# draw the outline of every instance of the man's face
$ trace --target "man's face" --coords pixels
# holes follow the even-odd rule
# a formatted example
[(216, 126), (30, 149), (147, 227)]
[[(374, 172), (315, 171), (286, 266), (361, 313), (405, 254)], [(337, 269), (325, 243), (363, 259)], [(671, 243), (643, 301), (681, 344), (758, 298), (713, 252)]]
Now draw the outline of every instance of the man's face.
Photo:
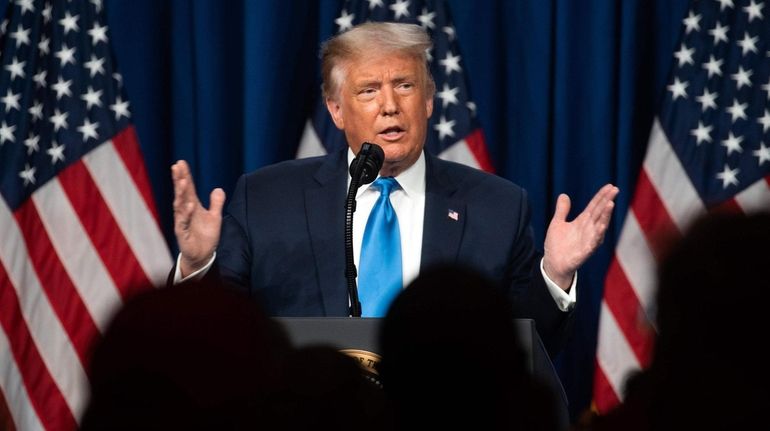
[(433, 101), (429, 94), (423, 70), (417, 59), (401, 55), (379, 55), (375, 54), (342, 64), (344, 78), (341, 82), (336, 99), (327, 99), (326, 104), (336, 126), (344, 131), (349, 147), (357, 154), (364, 142), (372, 142), (382, 146), (386, 160), (380, 173), (385, 176), (398, 174), (413, 164), (418, 158), (425, 142), (428, 119), (432, 113)]

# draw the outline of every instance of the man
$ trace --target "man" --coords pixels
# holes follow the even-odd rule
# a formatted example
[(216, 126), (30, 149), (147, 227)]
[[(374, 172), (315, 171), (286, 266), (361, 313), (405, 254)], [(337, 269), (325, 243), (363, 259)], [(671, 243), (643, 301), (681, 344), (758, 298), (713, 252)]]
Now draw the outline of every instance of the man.
[[(343, 222), (349, 163), (367, 140), (381, 146), (386, 157), (379, 176), (395, 178), (394, 189), (388, 198), (396, 214), (400, 231), (400, 289), (417, 276), (421, 268), (450, 263), (470, 266), (504, 287), (518, 317), (534, 317), (541, 336), (552, 351), (564, 334), (575, 299), (576, 270), (599, 246), (607, 228), (618, 189), (609, 184), (603, 187), (573, 222), (565, 222), (571, 204), (567, 195), (561, 195), (546, 236), (542, 260), (534, 245), (525, 191), (504, 179), (439, 159), (423, 151), (435, 88), (426, 65), (425, 50), (431, 46), (429, 36), (417, 25), (386, 23), (365, 23), (330, 40), (322, 48), (323, 93), (334, 124), (344, 132), (350, 149), (323, 157), (283, 162), (241, 177), (223, 222), (221, 215), (225, 197), (221, 188), (212, 192), (208, 211), (200, 205), (187, 164), (183, 160), (173, 165), (175, 230), (180, 249), (175, 280), (216, 272), (227, 281), (260, 298), (270, 314), (288, 316), (349, 316), (349, 302), (344, 271)], [(380, 195), (380, 188), (363, 186), (359, 191), (354, 222), (354, 254), (358, 260), (365, 245), (365, 225)], [(359, 280), (363, 298), (368, 281)]]

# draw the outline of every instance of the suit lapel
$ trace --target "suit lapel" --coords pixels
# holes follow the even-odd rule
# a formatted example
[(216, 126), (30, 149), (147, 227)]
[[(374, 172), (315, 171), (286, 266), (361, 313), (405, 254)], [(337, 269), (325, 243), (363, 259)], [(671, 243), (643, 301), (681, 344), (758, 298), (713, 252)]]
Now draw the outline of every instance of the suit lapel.
[(464, 229), (467, 211), (465, 202), (458, 199), (455, 195), (458, 188), (435, 157), (426, 153), (426, 190), (425, 209), (421, 263), (421, 271), (440, 263), (456, 263)]
[(348, 306), (344, 266), (344, 208), (347, 179), (346, 152), (342, 151), (338, 156), (329, 156), (314, 176), (315, 184), (305, 189), (305, 208), (313, 253), (315, 257), (324, 315), (345, 315)]

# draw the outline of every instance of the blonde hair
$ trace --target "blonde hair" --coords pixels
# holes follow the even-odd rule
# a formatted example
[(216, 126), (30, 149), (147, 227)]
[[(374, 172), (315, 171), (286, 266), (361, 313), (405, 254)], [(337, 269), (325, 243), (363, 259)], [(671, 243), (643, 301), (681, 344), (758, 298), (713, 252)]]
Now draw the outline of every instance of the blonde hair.
[(422, 66), (427, 97), (432, 98), (435, 92), (435, 84), (427, 66), (427, 50), (432, 47), (432, 42), (426, 31), (420, 25), (385, 22), (368, 22), (359, 25), (326, 41), (322, 46), (320, 55), (322, 62), (322, 91), (325, 99), (335, 99), (345, 77), (343, 63), (355, 60), (374, 51), (382, 55), (393, 54), (399, 54), (413, 57)]

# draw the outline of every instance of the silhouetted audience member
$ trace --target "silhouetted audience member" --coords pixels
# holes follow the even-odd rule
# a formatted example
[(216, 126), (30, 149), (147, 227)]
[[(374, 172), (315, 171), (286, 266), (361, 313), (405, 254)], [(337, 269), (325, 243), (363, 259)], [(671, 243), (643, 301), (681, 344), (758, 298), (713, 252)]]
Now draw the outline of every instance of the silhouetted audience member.
[(475, 273), (463, 269), (444, 267), (424, 272), (397, 297), (384, 319), (381, 335), (382, 361), (380, 367), (382, 382), (393, 412), (394, 429), (485, 429), (553, 430), (559, 428), (553, 409), (554, 396), (530, 376), (512, 317), (510, 302), (501, 292)]
[(739, 430), (763, 428), (770, 399), (770, 373), (764, 355), (758, 352), (767, 339), (767, 302), (770, 261), (770, 213), (747, 216), (719, 214), (699, 220), (672, 250), (659, 269), (659, 289), (657, 299), (657, 325), (658, 333), (653, 359), (649, 369), (630, 380), (625, 402), (609, 414), (596, 419), (593, 425), (594, 430)]
[(357, 360), (331, 347), (318, 345), (300, 348), (288, 357), (284, 365), (285, 385), (283, 390), (272, 397), (271, 408), (275, 415), (276, 429), (289, 430), (334, 429), (354, 429), (358, 428), (375, 431), (384, 429), (386, 419), (384, 394), (381, 388), (365, 377)]
[(257, 429), (276, 418), (267, 402), (283, 383), (282, 364), (290, 350), (289, 340), (281, 329), (264, 314), (255, 302), (223, 287), (192, 284), (185, 284), (147, 292), (128, 301), (115, 317), (95, 351), (90, 372), (92, 397), (82, 422), (82, 430), (213, 430)]

